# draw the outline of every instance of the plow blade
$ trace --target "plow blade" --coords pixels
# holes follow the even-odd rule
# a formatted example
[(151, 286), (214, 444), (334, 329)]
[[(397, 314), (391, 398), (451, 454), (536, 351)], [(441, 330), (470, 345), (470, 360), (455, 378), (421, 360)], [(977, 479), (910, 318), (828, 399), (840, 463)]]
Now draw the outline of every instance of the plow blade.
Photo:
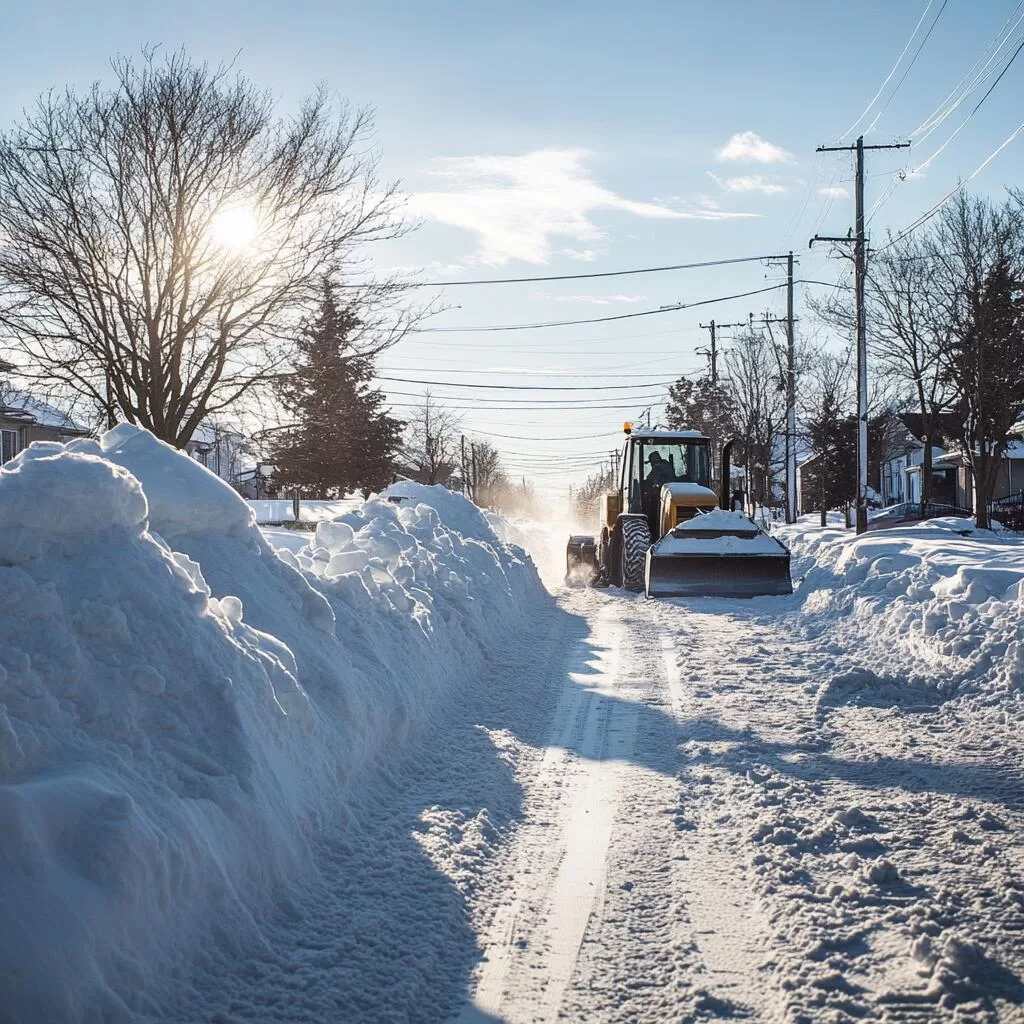
[(646, 568), (646, 592), (649, 597), (684, 597), (693, 596), (748, 597), (792, 594), (789, 552), (779, 541), (760, 530), (751, 520), (739, 513), (717, 511), (698, 516), (667, 534), (648, 550)]

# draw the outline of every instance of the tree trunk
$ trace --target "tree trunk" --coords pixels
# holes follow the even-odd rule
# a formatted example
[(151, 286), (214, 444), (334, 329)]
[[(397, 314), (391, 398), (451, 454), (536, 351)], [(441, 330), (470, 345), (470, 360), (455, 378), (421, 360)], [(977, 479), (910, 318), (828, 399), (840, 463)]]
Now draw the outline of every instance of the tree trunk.
[(923, 520), (927, 514), (927, 506), (932, 497), (933, 477), (933, 463), (931, 433), (930, 428), (924, 438), (924, 447), (921, 471), (920, 514)]

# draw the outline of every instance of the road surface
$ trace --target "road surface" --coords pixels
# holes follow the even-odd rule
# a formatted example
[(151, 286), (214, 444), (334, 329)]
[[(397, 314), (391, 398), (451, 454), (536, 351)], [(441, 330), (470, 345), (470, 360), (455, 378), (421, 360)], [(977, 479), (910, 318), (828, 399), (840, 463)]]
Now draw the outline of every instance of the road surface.
[[(1024, 854), (1020, 843), (1024, 797), (1020, 758), (1009, 734), (979, 736), (960, 712), (922, 691), (873, 693), (853, 680), (830, 676), (827, 646), (799, 636), (784, 603), (723, 601), (653, 602), (613, 590), (564, 590), (528, 646), (560, 655), (533, 663), (535, 693), (548, 693), (514, 762), (522, 806), (469, 902), (480, 957), (469, 975), (467, 1001), (454, 1015), (459, 1022), (755, 1020), (852, 1021), (1024, 1020)], [(512, 680), (523, 670), (520, 661), (494, 669)]]

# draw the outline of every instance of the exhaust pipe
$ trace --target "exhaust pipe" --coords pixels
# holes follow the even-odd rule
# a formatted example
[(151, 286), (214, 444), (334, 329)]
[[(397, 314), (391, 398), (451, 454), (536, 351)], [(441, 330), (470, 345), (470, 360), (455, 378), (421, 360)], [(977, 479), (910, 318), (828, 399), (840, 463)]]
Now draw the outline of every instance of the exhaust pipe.
[(723, 446), (721, 464), (721, 484), (720, 507), (724, 510), (731, 511), (731, 497), (730, 493), (731, 475), (731, 452), (732, 448), (735, 443), (735, 439), (729, 441)]

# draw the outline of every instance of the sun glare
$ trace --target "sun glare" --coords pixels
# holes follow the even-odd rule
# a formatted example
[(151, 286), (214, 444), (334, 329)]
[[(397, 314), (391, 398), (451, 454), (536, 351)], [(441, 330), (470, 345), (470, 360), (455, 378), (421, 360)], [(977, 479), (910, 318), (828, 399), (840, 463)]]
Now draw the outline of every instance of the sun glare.
[(255, 213), (248, 207), (229, 207), (220, 211), (211, 219), (210, 234), (215, 244), (234, 253), (240, 252), (252, 243), (258, 234), (259, 226)]

